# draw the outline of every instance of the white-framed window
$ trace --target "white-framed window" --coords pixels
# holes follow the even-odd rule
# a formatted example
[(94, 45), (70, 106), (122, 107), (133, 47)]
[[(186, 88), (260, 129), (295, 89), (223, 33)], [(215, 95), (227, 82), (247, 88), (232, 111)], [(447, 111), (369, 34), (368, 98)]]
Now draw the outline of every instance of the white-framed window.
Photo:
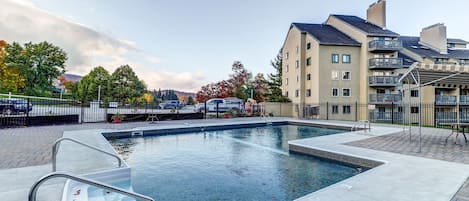
[(337, 105), (332, 105), (332, 112), (331, 110), (332, 114), (338, 114), (339, 112), (339, 106)]
[(331, 62), (334, 63), (339, 63), (339, 54), (332, 54), (331, 57)]
[(351, 63), (351, 55), (349, 54), (342, 54), (342, 63)]
[(309, 80), (307, 81), (311, 80), (311, 74), (307, 74), (306, 76), (306, 80)]
[(306, 94), (307, 97), (310, 97), (311, 95), (311, 89), (307, 89), (305, 94)]
[(286, 52), (285, 55), (285, 60), (288, 60), (289, 58), (289, 52)]
[(342, 80), (351, 80), (351, 72), (349, 71), (343, 71), (342, 74)]
[(339, 71), (333, 71), (335, 70), (331, 71), (331, 79), (334, 80), (338, 80), (339, 78)]
[(410, 95), (411, 93), (411, 97), (419, 97), (419, 93), (418, 92), (420, 91), (416, 90), (411, 90), (410, 93), (411, 91)]
[(299, 60), (296, 60), (295, 65), (296, 68), (299, 68)]
[(351, 96), (351, 89), (349, 88), (343, 88), (342, 91), (342, 93), (343, 91), (342, 96), (347, 97)]
[(299, 82), (299, 76), (297, 74), (296, 79), (296, 81)]
[(288, 91), (286, 91), (285, 94), (286, 97), (290, 96), (289, 95)]
[(289, 81), (287, 77), (285, 80), (285, 85), (288, 85), (288, 81)]
[(299, 51), (299, 46), (296, 46), (296, 52), (298, 55)]
[(338, 97), (339, 95), (339, 89), (337, 88), (332, 88), (332, 96), (334, 97)]
[(285, 70), (285, 72), (288, 72), (289, 70), (289, 65), (287, 63)]
[(299, 89), (295, 90), (295, 97), (299, 97), (299, 90), (297, 90)]
[(343, 114), (350, 114), (351, 112), (351, 106), (349, 105), (343, 105), (342, 109), (343, 107)]
[(311, 43), (307, 43), (306, 48), (307, 50), (311, 49)]

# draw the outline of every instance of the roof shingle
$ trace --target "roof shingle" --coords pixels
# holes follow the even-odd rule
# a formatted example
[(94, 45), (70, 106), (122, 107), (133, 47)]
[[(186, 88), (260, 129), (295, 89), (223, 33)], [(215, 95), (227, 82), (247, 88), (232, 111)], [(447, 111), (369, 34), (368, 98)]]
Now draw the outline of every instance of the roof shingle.
[(319, 41), (320, 44), (325, 45), (331, 45), (352, 46), (360, 46), (361, 44), (347, 35), (333, 27), (329, 25), (321, 24), (312, 24), (298, 23), (294, 23), (291, 25), (297, 27), (300, 31), (309, 33), (310, 34)]
[(396, 37), (400, 35), (394, 32), (383, 28), (369, 22), (361, 18), (356, 16), (344, 15), (331, 15), (357, 28), (365, 32), (369, 35), (374, 36), (385, 36)]

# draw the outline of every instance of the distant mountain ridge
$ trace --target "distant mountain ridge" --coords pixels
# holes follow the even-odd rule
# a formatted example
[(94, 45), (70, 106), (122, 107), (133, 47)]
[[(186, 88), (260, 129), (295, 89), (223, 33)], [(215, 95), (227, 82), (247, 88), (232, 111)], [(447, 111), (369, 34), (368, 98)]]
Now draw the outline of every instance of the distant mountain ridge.
[(73, 74), (63, 74), (62, 76), (64, 77), (66, 81), (77, 82), (79, 82), (83, 77), (79, 75)]
[[(183, 96), (187, 97), (192, 96), (194, 98), (196, 97), (196, 93), (188, 92), (181, 91), (175, 90), (173, 90), (178, 97)], [(162, 94), (166, 94), (169, 91), (173, 89), (163, 89), (165, 90), (161, 90)]]

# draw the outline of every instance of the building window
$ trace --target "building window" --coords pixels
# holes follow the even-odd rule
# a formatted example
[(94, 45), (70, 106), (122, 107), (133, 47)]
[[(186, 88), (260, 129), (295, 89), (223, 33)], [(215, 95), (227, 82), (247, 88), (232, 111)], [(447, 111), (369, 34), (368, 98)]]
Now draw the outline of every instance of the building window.
[(414, 114), (420, 113), (419, 112), (419, 107), (411, 107), (410, 110), (411, 108), (411, 113)]
[(346, 71), (342, 72), (342, 80), (351, 80), (351, 72), (349, 71)]
[(306, 92), (306, 96), (309, 97), (311, 96), (311, 89), (307, 89)]
[(289, 65), (287, 63), (286, 68), (286, 70), (284, 71), (288, 72), (289, 70)]
[(342, 57), (342, 63), (351, 63), (351, 56), (348, 54), (343, 54)]
[(307, 43), (307, 48), (308, 50), (311, 49), (311, 43)]
[(290, 96), (289, 95), (288, 91), (286, 91), (285, 94), (286, 97)]
[(296, 52), (298, 55), (299, 51), (299, 46), (296, 46)]
[(332, 105), (332, 114), (338, 114), (339, 112), (339, 108), (338, 110), (339, 106), (337, 105)]
[(299, 76), (297, 74), (296, 79), (298, 83), (299, 81)]
[(338, 80), (339, 78), (339, 71), (331, 71), (331, 79), (334, 80)]
[(332, 88), (332, 96), (335, 97), (339, 96), (339, 89), (337, 88)]
[(311, 74), (307, 74), (306, 78), (307, 80), (311, 80)]
[(339, 63), (339, 54), (332, 54), (331, 59), (332, 63)]
[(411, 96), (412, 97), (419, 97), (419, 95), (418, 90), (411, 90), (411, 94), (410, 92)]
[(285, 85), (288, 85), (288, 78), (286, 78), (285, 81)]
[(289, 52), (286, 52), (285, 57), (286, 60), (288, 60), (289, 56)]
[(300, 61), (296, 60), (295, 65), (296, 68), (299, 68), (299, 62)]
[(311, 65), (311, 57), (310, 57), (306, 59), (306, 65), (309, 66)]
[(299, 90), (297, 90), (299, 89), (295, 90), (295, 97), (299, 97)]
[(350, 114), (351, 112), (351, 106), (349, 105), (344, 105), (343, 108), (343, 114)]
[(344, 97), (348, 97), (351, 96), (351, 89), (349, 88), (343, 88), (343, 95)]

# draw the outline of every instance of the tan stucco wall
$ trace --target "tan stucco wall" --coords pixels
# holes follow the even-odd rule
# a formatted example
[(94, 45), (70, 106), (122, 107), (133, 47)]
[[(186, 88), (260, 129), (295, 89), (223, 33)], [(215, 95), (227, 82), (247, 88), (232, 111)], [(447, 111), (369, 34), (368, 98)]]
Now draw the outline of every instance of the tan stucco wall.
[[(296, 27), (292, 27), (294, 28), (290, 29), (285, 42), (282, 50), (283, 60), (283, 64), (284, 72), (282, 76), (283, 81), (282, 84), (282, 90), (284, 95), (287, 90), (288, 92), (288, 97), (294, 103), (300, 103), (300, 97), (295, 97), (295, 90), (300, 90), (300, 86), (299, 81), (297, 83), (297, 75), (301, 80), (301, 67), (302, 61), (301, 54), (296, 52), (296, 47), (300, 48), (301, 42), (303, 35)], [(297, 60), (301, 63), (299, 68), (294, 67)], [(286, 71), (286, 67), (288, 64), (288, 71)], [(288, 60), (286, 54), (288, 53), (289, 55)], [(286, 79), (288, 79), (288, 83), (286, 83)]]
[(291, 103), (285, 103), (269, 102), (265, 102), (261, 104), (265, 106), (266, 115), (273, 114), (273, 116), (277, 117), (281, 116), (282, 117), (292, 117), (293, 115), (292, 110), (293, 112), (293, 104)]

